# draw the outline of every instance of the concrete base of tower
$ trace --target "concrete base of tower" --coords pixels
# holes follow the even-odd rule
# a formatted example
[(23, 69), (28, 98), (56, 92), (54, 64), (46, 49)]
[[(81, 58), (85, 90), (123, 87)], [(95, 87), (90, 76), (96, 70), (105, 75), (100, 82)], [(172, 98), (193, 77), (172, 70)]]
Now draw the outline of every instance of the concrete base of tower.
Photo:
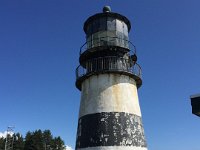
[(129, 147), (125, 146), (101, 146), (97, 147), (93, 147), (81, 148), (75, 150), (147, 150), (147, 147), (142, 147), (128, 146)]

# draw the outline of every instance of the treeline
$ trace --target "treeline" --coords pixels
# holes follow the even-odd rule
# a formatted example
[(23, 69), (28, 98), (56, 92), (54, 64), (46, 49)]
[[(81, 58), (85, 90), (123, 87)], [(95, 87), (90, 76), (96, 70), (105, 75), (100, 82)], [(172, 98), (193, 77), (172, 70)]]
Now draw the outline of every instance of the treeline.
[[(65, 146), (64, 142), (59, 136), (57, 137), (53, 137), (50, 130), (40, 131), (42, 130), (37, 130), (33, 132), (28, 131), (24, 139), (20, 133), (13, 134), (11, 139), (13, 140), (6, 143), (13, 143), (13, 150), (65, 150)], [(0, 150), (5, 150), (5, 148), (6, 138), (2, 137), (0, 139)]]

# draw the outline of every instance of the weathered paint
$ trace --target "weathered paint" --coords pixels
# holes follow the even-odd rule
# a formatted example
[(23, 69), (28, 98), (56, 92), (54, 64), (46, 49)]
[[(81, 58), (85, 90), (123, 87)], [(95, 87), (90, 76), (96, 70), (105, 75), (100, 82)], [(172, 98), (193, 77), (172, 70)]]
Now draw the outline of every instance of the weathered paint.
[(137, 88), (135, 80), (129, 76), (117, 74), (101, 74), (97, 75), (94, 75), (85, 80), (82, 84), (82, 91), (80, 108), (79, 117), (89, 114), (97, 113), (102, 112), (123, 112), (138, 115), (136, 116), (141, 116), (141, 113), (138, 99)]
[(83, 148), (79, 148), (76, 150), (147, 150), (147, 148), (146, 147), (142, 147), (130, 146), (101, 146), (97, 147), (93, 147)]
[(102, 112), (100, 113), (92, 114), (83, 116), (79, 120), (78, 128), (77, 132), (76, 149), (79, 148), (93, 147), (100, 146), (131, 146), (142, 147), (146, 147), (146, 143), (142, 124), (141, 117), (133, 114), (131, 114), (120, 112)]
[(113, 74), (105, 73), (91, 76), (86, 79), (82, 84), (81, 102), (80, 107), (78, 128), (77, 133), (76, 146), (76, 150), (80, 150), (84, 149), (89, 150), (102, 150), (106, 149), (115, 150), (147, 150), (141, 118), (141, 113), (138, 99), (137, 88), (135, 80), (129, 76), (117, 74)]

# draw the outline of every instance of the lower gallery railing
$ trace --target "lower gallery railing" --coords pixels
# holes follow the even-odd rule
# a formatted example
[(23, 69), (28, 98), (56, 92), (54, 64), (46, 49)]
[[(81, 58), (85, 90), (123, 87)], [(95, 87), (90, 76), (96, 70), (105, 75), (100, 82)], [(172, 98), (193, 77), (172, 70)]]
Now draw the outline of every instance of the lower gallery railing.
[(85, 63), (84, 67), (80, 65), (77, 67), (76, 72), (76, 77), (77, 79), (87, 74), (100, 72), (103, 71), (114, 71), (125, 72), (130, 73), (141, 78), (141, 68), (136, 62), (135, 64), (130, 60), (132, 59), (127, 59), (113, 56), (109, 56), (107, 57), (101, 57), (93, 59), (90, 60)]

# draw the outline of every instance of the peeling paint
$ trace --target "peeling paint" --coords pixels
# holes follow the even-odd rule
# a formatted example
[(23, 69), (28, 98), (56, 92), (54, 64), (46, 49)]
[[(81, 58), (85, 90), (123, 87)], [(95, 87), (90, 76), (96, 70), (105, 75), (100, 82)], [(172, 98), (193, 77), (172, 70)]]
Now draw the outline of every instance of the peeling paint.
[(133, 114), (131, 114), (120, 112), (104, 112), (100, 113), (92, 114), (84, 116), (79, 119), (78, 130), (76, 131), (81, 132), (81, 134), (77, 133), (77, 137), (76, 148), (94, 147), (99, 146), (130, 146), (143, 147), (147, 147), (144, 135), (144, 131), (143, 129), (141, 117)]

